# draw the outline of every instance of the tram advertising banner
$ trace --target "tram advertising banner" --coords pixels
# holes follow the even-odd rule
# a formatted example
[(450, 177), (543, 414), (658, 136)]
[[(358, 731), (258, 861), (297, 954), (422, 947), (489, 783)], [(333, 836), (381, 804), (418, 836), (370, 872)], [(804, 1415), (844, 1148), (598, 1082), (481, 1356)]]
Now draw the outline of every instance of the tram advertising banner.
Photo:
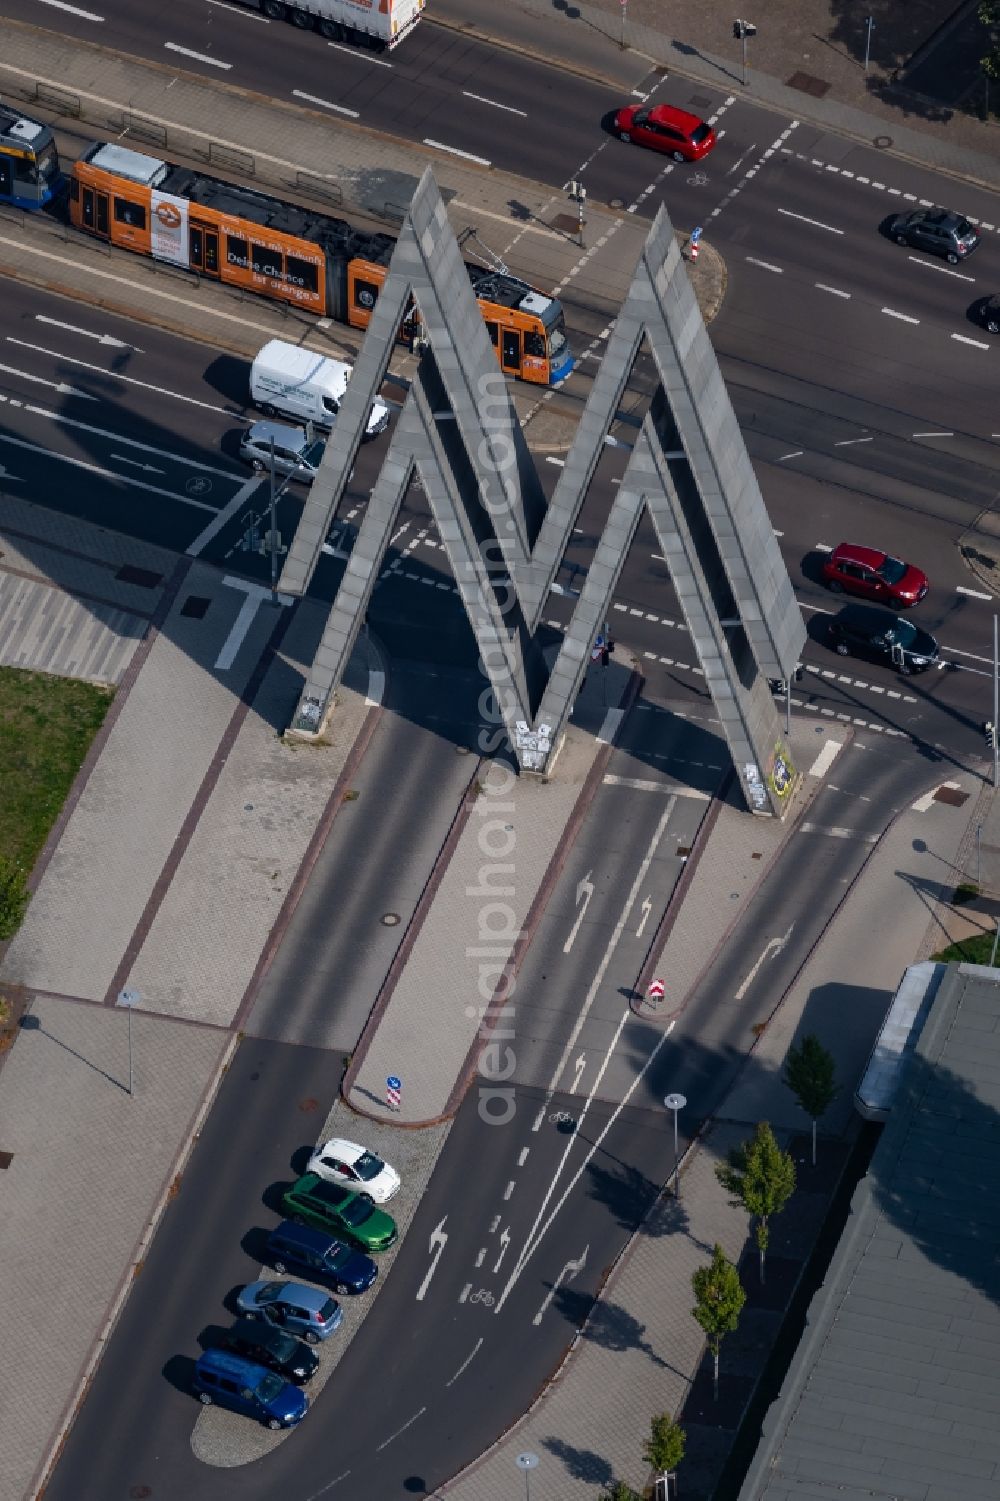
[(151, 253), (154, 258), (185, 267), (189, 266), (188, 231), (188, 205), (187, 200), (159, 192), (154, 189), (151, 194)]

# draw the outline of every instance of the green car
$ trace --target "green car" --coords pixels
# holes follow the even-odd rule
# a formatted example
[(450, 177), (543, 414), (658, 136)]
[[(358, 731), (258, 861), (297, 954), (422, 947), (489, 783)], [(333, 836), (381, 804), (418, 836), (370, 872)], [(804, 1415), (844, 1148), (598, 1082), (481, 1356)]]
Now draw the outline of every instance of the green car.
[(283, 1212), (290, 1218), (344, 1237), (363, 1250), (372, 1253), (386, 1250), (398, 1240), (397, 1226), (392, 1218), (373, 1204), (366, 1196), (323, 1180), (317, 1174), (305, 1173), (282, 1197)]

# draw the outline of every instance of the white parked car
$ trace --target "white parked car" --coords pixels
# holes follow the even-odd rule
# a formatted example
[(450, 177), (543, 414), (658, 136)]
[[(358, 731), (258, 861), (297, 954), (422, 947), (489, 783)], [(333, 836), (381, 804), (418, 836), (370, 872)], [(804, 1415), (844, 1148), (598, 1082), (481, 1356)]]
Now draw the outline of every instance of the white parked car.
[(365, 1194), (376, 1203), (382, 1204), (390, 1200), (400, 1187), (400, 1178), (396, 1171), (376, 1155), (356, 1143), (335, 1138), (319, 1146), (310, 1158), (307, 1170), (326, 1180)]

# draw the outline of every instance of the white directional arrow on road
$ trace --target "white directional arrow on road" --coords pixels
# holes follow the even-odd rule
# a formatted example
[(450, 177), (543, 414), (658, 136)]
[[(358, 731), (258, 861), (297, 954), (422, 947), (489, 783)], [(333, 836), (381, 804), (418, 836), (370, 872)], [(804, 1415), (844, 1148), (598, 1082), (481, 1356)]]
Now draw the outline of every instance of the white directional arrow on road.
[(145, 472), (150, 472), (160, 474), (167, 472), (157, 467), (117, 454), (110, 454), (111, 459), (123, 463), (133, 466)]
[(576, 890), (576, 904), (580, 909), (573, 927), (564, 945), (563, 953), (568, 954), (573, 945), (595, 889), (590, 879), (592, 873), (592, 869), (578, 882)]
[(36, 321), (93, 339), (105, 346), (121, 349), (131, 349), (135, 352), (143, 352), (134, 346), (107, 334), (99, 334), (83, 328), (42, 315), (36, 314)]
[(589, 1247), (589, 1243), (578, 1259), (568, 1261), (564, 1266), (552, 1288), (542, 1303), (532, 1322), (536, 1326), (540, 1324), (556, 1293), (565, 1281), (569, 1281), (581, 1272), (586, 1264)]
[(572, 1084), (568, 1092), (571, 1095), (575, 1093), (578, 1087), (586, 1066), (586, 1054), (582, 1052), (574, 1062), (575, 1076)]
[(775, 956), (786, 946), (794, 927), (794, 921), (783, 937), (771, 939), (766, 945), (736, 993), (735, 998), (738, 1001), (742, 1000), (756, 978), (759, 971), (768, 958)]
[(17, 376), (24, 380), (48, 387), (63, 395), (75, 396), (79, 398), (94, 401), (99, 399), (95, 396), (78, 390), (65, 382), (55, 382), (16, 368), (0, 364), (0, 372)]
[(510, 1241), (510, 1235), (509, 1228), (505, 1227), (499, 1238), (501, 1247), (500, 1254), (493, 1269), (494, 1273), (498, 1272)]
[(423, 1300), (437, 1266), (439, 1260), (449, 1236), (443, 1230), (447, 1216), (444, 1216), (432, 1233), (429, 1239), (429, 1250), (432, 1256), (432, 1261), (423, 1281), (416, 1293), (416, 1300)]
[(636, 937), (641, 937), (646, 924), (652, 910), (652, 900), (647, 896), (643, 901), (641, 906), (642, 916), (641, 920), (635, 934)]

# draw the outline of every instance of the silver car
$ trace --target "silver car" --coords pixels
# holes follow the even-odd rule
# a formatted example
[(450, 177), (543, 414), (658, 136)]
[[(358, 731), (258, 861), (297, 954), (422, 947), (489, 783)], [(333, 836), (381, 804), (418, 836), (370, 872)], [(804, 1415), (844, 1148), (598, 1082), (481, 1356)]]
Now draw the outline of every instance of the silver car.
[(289, 476), (309, 485), (315, 477), (323, 457), (325, 446), (324, 440), (311, 437), (302, 429), (270, 420), (262, 420), (253, 423), (243, 435), (240, 450), (241, 457), (259, 471), (269, 471), (273, 444), (274, 473), (284, 476)]
[(311, 1344), (324, 1340), (340, 1325), (343, 1315), (339, 1303), (324, 1290), (292, 1282), (258, 1281), (245, 1286), (237, 1298), (240, 1313), (252, 1319), (266, 1319), (287, 1332), (301, 1337)]

